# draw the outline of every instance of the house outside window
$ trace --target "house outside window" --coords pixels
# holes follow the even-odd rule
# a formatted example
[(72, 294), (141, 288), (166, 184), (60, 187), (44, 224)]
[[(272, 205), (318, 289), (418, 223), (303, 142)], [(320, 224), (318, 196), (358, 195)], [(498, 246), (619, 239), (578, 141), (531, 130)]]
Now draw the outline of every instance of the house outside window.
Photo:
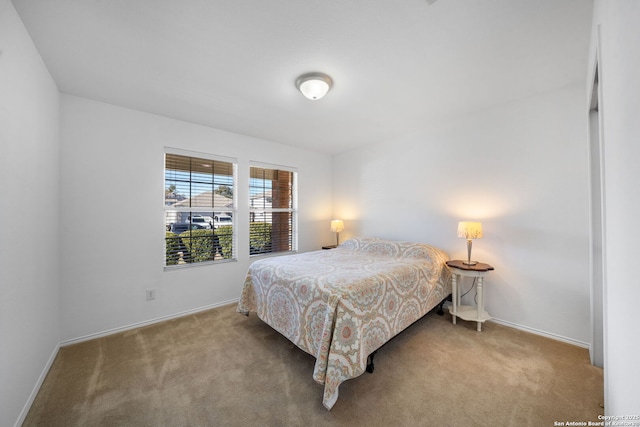
[(228, 158), (165, 148), (164, 191), (165, 232), (165, 268), (176, 268), (235, 259), (235, 226), (236, 210), (235, 195), (237, 160)]
[(250, 256), (267, 254), (297, 251), (297, 173), (295, 169), (261, 164), (252, 162), (250, 168), (250, 185), (249, 198), (250, 220)]

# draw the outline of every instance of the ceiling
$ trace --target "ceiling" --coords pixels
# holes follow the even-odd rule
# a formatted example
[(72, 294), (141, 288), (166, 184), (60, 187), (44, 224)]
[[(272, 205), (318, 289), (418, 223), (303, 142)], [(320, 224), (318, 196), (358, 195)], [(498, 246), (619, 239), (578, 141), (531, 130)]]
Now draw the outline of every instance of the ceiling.
[[(61, 92), (330, 154), (414, 132), (435, 122), (586, 80), (592, 0), (162, 0), (12, 0)], [(314, 102), (303, 97), (293, 85), (298, 76), (315, 70), (330, 75), (335, 85), (325, 98)]]

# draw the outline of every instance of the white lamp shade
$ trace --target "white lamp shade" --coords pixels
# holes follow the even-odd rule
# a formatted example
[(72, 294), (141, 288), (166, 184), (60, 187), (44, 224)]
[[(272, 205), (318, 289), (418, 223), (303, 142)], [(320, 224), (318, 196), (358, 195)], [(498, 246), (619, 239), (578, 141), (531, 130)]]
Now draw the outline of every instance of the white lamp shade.
[(482, 224), (479, 222), (470, 222), (467, 221), (463, 222), (459, 222), (457, 230), (457, 237), (461, 238), (465, 238), (469, 240), (482, 238), (483, 236)]
[(311, 100), (316, 100), (320, 99), (326, 95), (332, 85), (332, 79), (327, 75), (320, 73), (309, 73), (299, 77), (296, 81), (296, 86), (305, 97)]
[(334, 232), (342, 232), (344, 229), (344, 224), (342, 220), (332, 220), (331, 223), (331, 231)]

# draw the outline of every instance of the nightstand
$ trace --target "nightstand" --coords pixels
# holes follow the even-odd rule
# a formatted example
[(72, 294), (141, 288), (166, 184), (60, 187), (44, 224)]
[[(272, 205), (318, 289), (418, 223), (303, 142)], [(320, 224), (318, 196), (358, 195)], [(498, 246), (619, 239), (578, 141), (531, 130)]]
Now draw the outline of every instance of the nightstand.
[[(454, 260), (446, 263), (452, 274), (452, 300), (453, 304), (449, 308), (453, 324), (456, 324), (457, 316), (464, 320), (477, 322), (477, 331), (481, 331), (482, 322), (491, 319), (490, 315), (484, 310), (484, 277), (491, 271), (495, 269), (491, 266), (483, 263), (478, 263), (474, 265), (467, 265), (461, 260)], [(477, 279), (477, 306), (460, 305), (460, 293), (459, 286), (461, 277), (472, 277)]]
[(333, 249), (337, 247), (337, 245), (329, 245), (327, 246), (322, 246), (322, 249), (325, 250)]

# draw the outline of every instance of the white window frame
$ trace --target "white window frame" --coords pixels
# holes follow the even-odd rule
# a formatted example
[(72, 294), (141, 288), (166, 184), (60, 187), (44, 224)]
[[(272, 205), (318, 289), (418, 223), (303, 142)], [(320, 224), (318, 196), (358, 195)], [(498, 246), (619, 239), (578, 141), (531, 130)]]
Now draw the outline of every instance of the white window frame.
[[(237, 246), (238, 214), (237, 203), (238, 181), (237, 177), (238, 161), (236, 158), (186, 150), (164, 147), (163, 164), (163, 212), (166, 232), (168, 212), (175, 212), (183, 214), (193, 212), (215, 212), (220, 211), (232, 213), (232, 253), (230, 258), (182, 264), (171, 265), (167, 265), (166, 243), (166, 239), (162, 239), (165, 241), (163, 258), (164, 271), (170, 270), (216, 264), (233, 261), (237, 261)], [(166, 158), (167, 154), (199, 159), (228, 163), (232, 165), (232, 187), (233, 191), (232, 202), (232, 206), (219, 209), (215, 207), (167, 206), (164, 191), (166, 188)]]
[[(261, 253), (251, 254), (251, 247), (250, 250), (250, 257), (281, 255), (297, 252), (298, 248), (298, 198), (297, 194), (298, 190), (298, 168), (254, 161), (249, 161), (249, 214), (249, 223), (252, 223), (251, 219), (257, 215), (261, 214), (270, 214), (280, 212), (286, 212), (291, 213), (291, 249), (284, 251), (270, 251), (267, 253)], [(291, 208), (276, 208), (264, 206), (260, 207), (253, 206), (252, 202), (251, 185), (251, 168), (257, 168), (284, 171), (292, 173), (291, 202)]]

